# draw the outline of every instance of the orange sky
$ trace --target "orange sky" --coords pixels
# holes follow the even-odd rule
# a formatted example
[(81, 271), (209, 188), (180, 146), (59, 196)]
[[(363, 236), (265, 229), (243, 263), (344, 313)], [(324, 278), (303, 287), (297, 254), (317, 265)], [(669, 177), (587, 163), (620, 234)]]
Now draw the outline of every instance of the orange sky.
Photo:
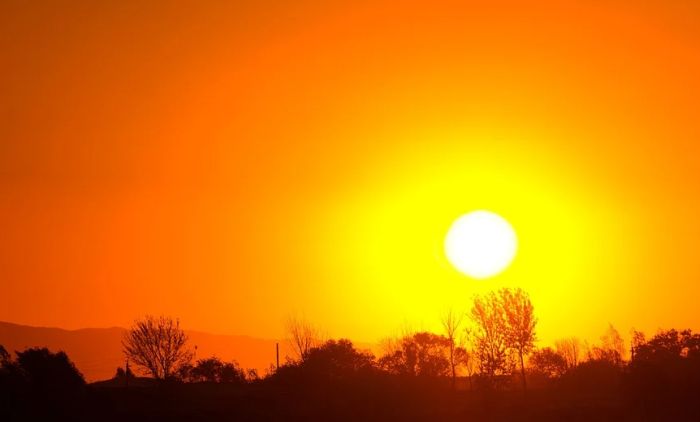
[[(530, 292), (540, 319), (539, 333), (544, 342), (574, 334), (596, 339), (611, 321), (624, 333), (634, 326), (651, 332), (660, 327), (700, 328), (696, 304), (700, 291), (700, 220), (700, 120), (697, 115), (700, 92), (700, 3), (693, 0), (637, 1), (570, 0), (527, 2), (506, 0), (405, 2), (219, 1), (27, 2), (10, 0), (0, 7), (0, 321), (67, 327), (126, 325), (145, 313), (176, 315), (190, 329), (274, 338), (283, 335), (283, 320), (289, 314), (304, 314), (331, 334), (371, 342), (405, 327), (436, 328), (441, 312), (450, 307), (468, 308), (472, 295), (503, 286), (519, 286)], [(440, 245), (452, 219), (472, 209), (490, 209), (508, 218), (518, 233), (521, 248), (512, 266), (499, 277), (474, 282), (448, 266)]]

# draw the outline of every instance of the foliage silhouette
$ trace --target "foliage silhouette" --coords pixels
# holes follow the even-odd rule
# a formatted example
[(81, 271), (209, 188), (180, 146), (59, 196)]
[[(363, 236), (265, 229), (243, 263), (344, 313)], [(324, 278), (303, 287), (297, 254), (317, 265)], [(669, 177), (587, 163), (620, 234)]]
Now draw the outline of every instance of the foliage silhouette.
[(0, 365), (2, 365), (10, 359), (10, 356), (4, 346), (0, 345)]
[(695, 334), (690, 330), (679, 331), (672, 329), (660, 332), (647, 341), (638, 335), (633, 348), (633, 358), (628, 367), (629, 374), (626, 385), (633, 400), (645, 409), (647, 414), (670, 419), (678, 418), (678, 412), (685, 414), (692, 413), (700, 421), (700, 411), (694, 404), (700, 392), (700, 334)]
[(74, 390), (79, 390), (86, 384), (82, 375), (64, 352), (51, 353), (47, 348), (31, 348), (21, 352), (17, 352), (17, 364), (32, 387), (42, 391), (54, 393), (59, 391)]
[(520, 368), (522, 388), (527, 389), (525, 369), (525, 357), (533, 349), (536, 338), (535, 329), (537, 321), (534, 315), (534, 308), (527, 294), (520, 289), (509, 289), (505, 288), (495, 292), (491, 292), (481, 297), (474, 297), (471, 318), (475, 328), (471, 333), (473, 339), (482, 382), (488, 385), (497, 386), (503, 380), (503, 376), (511, 373), (515, 359)]
[(450, 352), (454, 342), (444, 336), (427, 332), (419, 332), (401, 339), (396, 350), (390, 351), (379, 359), (379, 366), (388, 372), (397, 375), (420, 376), (446, 376), (451, 373)]
[(520, 289), (513, 290), (504, 288), (499, 291), (500, 304), (505, 315), (505, 334), (506, 344), (508, 348), (516, 352), (519, 360), (521, 371), (521, 377), (523, 389), (527, 388), (524, 359), (526, 355), (532, 351), (536, 339), (535, 330), (537, 320), (534, 314), (534, 308), (527, 293)]
[(115, 374), (114, 378), (116, 379), (129, 378), (134, 378), (135, 376), (129, 367), (125, 371), (125, 369), (121, 367), (118, 367)]
[(532, 371), (543, 375), (548, 378), (559, 378), (565, 373), (568, 367), (566, 359), (556, 351), (549, 347), (545, 347), (545, 348), (533, 351), (530, 357), (529, 361)]
[(474, 324), (473, 336), (480, 375), (492, 384), (498, 375), (505, 375), (508, 371), (506, 329), (506, 322), (498, 298), (493, 291), (483, 297), (475, 297), (471, 313), (471, 318)]
[(216, 357), (211, 357), (198, 360), (194, 366), (188, 365), (182, 366), (179, 372), (179, 376), (183, 381), (192, 382), (229, 383), (244, 383), (246, 380), (246, 372), (235, 362), (224, 362)]
[(58, 352), (54, 353), (45, 348), (30, 348), (20, 352), (16, 352), (16, 360), (11, 360), (8, 354), (3, 357), (0, 373), (0, 390), (2, 409), (11, 415), (23, 414), (25, 418), (31, 419), (64, 416), (74, 413), (84, 398), (86, 384), (82, 375), (64, 352)]

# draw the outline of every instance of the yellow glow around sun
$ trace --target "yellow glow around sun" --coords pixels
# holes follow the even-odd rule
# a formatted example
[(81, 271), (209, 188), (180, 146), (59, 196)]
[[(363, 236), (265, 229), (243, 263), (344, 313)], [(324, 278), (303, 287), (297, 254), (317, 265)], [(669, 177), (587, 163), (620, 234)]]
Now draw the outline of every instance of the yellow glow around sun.
[[(573, 312), (593, 314), (604, 306), (598, 297), (600, 289), (612, 288), (608, 280), (624, 257), (616, 240), (629, 230), (620, 224), (623, 219), (600, 198), (589, 195), (593, 181), (561, 158), (567, 151), (554, 152), (533, 148), (536, 140), (524, 139), (522, 148), (509, 143), (507, 148), (496, 140), (479, 142), (485, 135), (458, 132), (450, 144), (446, 141), (439, 147), (429, 143), (414, 143), (407, 151), (378, 153), (376, 162), (342, 186), (338, 186), (318, 207), (316, 213), (304, 217), (314, 224), (305, 229), (314, 235), (306, 240), (315, 253), (298, 256), (297, 260), (313, 270), (314, 300), (324, 305), (319, 314), (351, 334), (370, 341), (385, 336), (405, 323), (423, 329), (440, 329), (439, 316), (448, 308), (468, 310), (472, 297), (505, 287), (522, 288), (531, 295), (543, 323), (540, 328), (541, 338), (547, 340), (565, 336), (572, 328), (565, 316)], [(493, 273), (485, 283), (465, 282), (465, 273), (475, 278), (488, 274), (463, 268), (447, 254), (446, 233), (468, 211), (485, 209), (506, 220), (516, 231), (516, 257), (500, 272)], [(441, 140), (453, 138), (444, 133), (430, 136)], [(342, 303), (347, 311), (341, 316), (335, 310)], [(575, 296), (581, 300), (573, 302), (561, 299)], [(500, 137), (515, 140), (515, 134)]]
[(445, 252), (450, 262), (463, 273), (475, 279), (484, 279), (495, 275), (503, 271), (511, 262), (515, 256), (517, 245), (517, 238), (511, 225), (504, 219), (498, 215), (488, 211), (475, 211), (464, 215), (455, 221), (451, 227), (445, 239)]

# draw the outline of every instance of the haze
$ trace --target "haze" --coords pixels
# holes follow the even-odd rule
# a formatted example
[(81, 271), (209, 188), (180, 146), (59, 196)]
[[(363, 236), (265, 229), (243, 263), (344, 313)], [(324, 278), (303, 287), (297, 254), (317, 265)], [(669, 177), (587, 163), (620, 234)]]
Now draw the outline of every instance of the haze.
[[(474, 294), (504, 286), (522, 287), (530, 293), (540, 321), (539, 338), (544, 342), (573, 334), (595, 338), (612, 322), (625, 334), (632, 327), (650, 332), (669, 326), (700, 328), (695, 302), (700, 293), (698, 268), (700, 147), (696, 100), (700, 96), (699, 7), (695, 1), (482, 1), (468, 6), (439, 0), (427, 3), (370, 1), (350, 2), (212, 1), (182, 2), (2, 1), (0, 13), (0, 321), (69, 328), (125, 326), (146, 313), (178, 316), (189, 330), (280, 338), (287, 315), (302, 314), (332, 335), (373, 342), (405, 326), (435, 328), (444, 309), (468, 307)], [(506, 271), (491, 280), (475, 282), (452, 268), (442, 252), (443, 239), (453, 219), (474, 209), (489, 209), (509, 220), (518, 233), (519, 255)]]

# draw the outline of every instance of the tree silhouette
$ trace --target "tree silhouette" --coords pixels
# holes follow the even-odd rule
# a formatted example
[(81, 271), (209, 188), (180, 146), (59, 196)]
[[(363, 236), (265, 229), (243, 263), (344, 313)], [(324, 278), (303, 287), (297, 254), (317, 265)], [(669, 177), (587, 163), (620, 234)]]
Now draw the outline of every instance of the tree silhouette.
[(134, 374), (131, 370), (131, 368), (126, 368), (126, 370), (120, 366), (118, 368), (117, 366), (117, 371), (114, 375), (114, 379), (119, 379), (134, 378)]
[(220, 374), (224, 364), (221, 360), (215, 357), (211, 357), (204, 359), (198, 360), (195, 366), (192, 368), (191, 373), (193, 378), (199, 381), (210, 382), (220, 382)]
[(582, 345), (580, 340), (576, 336), (558, 340), (555, 343), (556, 352), (564, 358), (568, 369), (576, 367), (580, 361), (582, 353)]
[(503, 310), (505, 318), (505, 338), (507, 347), (513, 350), (517, 353), (519, 359), (523, 389), (527, 388), (525, 369), (524, 358), (534, 347), (534, 343), (536, 339), (535, 329), (537, 320), (534, 314), (534, 308), (526, 292), (520, 289), (501, 289), (499, 292), (501, 306)]
[(648, 341), (639, 342), (634, 349), (634, 362), (663, 363), (678, 361), (684, 359), (691, 360), (696, 359), (700, 359), (700, 334), (693, 334), (691, 330), (678, 331), (673, 329), (666, 331), (662, 331), (658, 333)]
[(170, 378), (180, 366), (187, 364), (191, 361), (193, 354), (187, 347), (187, 336), (180, 327), (178, 320), (163, 316), (157, 318), (147, 315), (144, 319), (136, 321), (132, 327), (127, 331), (122, 341), (123, 349), (125, 354), (129, 360), (149, 373), (155, 378), (160, 380)]
[(566, 371), (568, 366), (565, 358), (560, 354), (551, 348), (547, 347), (545, 348), (533, 351), (529, 359), (529, 363), (534, 371), (544, 375), (549, 378), (557, 378), (563, 375)]
[(463, 330), (463, 345), (464, 346), (457, 348), (457, 359), (460, 364), (465, 370), (469, 383), (470, 390), (473, 390), (473, 378), (476, 368), (476, 356), (474, 344), (475, 344), (474, 332), (473, 327), (468, 327)]
[(396, 349), (389, 351), (379, 359), (379, 366), (390, 373), (398, 375), (423, 376), (447, 376), (450, 372), (450, 362), (449, 358), (450, 340), (443, 336), (427, 332), (419, 332), (401, 339)]
[(463, 320), (463, 316), (461, 313), (457, 313), (450, 309), (443, 316), (441, 321), (445, 335), (449, 342), (449, 360), (453, 387), (455, 386), (456, 378), (456, 368), (459, 363), (459, 359), (463, 360), (468, 359), (465, 348), (458, 356), (456, 352), (458, 347), (457, 334), (459, 331)]
[(638, 330), (632, 329), (631, 332), (630, 357), (633, 362), (636, 356), (637, 350), (638, 348), (646, 343), (646, 338), (644, 333)]
[(194, 366), (188, 365), (183, 366), (180, 375), (183, 380), (191, 382), (228, 383), (233, 383), (237, 382), (241, 383), (246, 381), (246, 375), (236, 362), (224, 362), (216, 357), (211, 357), (198, 360)]
[(45, 348), (30, 348), (20, 352), (15, 352), (17, 359), (13, 360), (5, 353), (0, 366), (0, 420), (74, 420), (71, 415), (83, 407), (86, 390), (85, 382), (82, 375), (65, 353), (61, 351), (54, 353)]
[(21, 352), (17, 352), (17, 364), (32, 386), (43, 391), (48, 390), (56, 391), (63, 390), (74, 390), (83, 387), (85, 383), (83, 376), (64, 352), (60, 351), (56, 353), (52, 353), (46, 348), (31, 348)]
[(374, 356), (369, 353), (360, 352), (355, 349), (351, 341), (344, 339), (338, 340), (329, 340), (319, 347), (311, 349), (307, 357), (306, 366), (318, 372), (322, 371), (332, 378), (339, 378), (363, 371), (370, 370), (373, 366)]
[(6, 349), (5, 350), (4, 346), (0, 345), (0, 365), (4, 365), (5, 363), (9, 362), (10, 358), (10, 356)]
[(298, 361), (304, 361), (312, 348), (317, 347), (323, 342), (320, 330), (306, 320), (296, 317), (290, 316), (286, 322), (286, 329), (289, 336), (292, 348)]
[(612, 324), (609, 324), (608, 328), (601, 338), (601, 345), (592, 347), (589, 353), (589, 360), (606, 361), (618, 366), (622, 365), (624, 361), (624, 357), (626, 353), (624, 341), (619, 333)]
[[(628, 374), (628, 387), (633, 398), (643, 404), (646, 413), (659, 420), (700, 420), (700, 410), (696, 405), (700, 387), (700, 335), (688, 330), (679, 331), (672, 329), (658, 332), (650, 340), (645, 340), (642, 332), (634, 332), (633, 336), (631, 361), (626, 369)], [(694, 415), (690, 418), (683, 418), (679, 415), (671, 414), (671, 411)]]
[(28, 387), (26, 377), (20, 367), (12, 360), (11, 356), (4, 347), (0, 346), (0, 419), (9, 419), (7, 414), (12, 414), (13, 410), (20, 406), (22, 394)]
[(313, 386), (325, 392), (331, 386), (346, 384), (352, 380), (357, 381), (375, 373), (374, 358), (373, 354), (357, 351), (349, 340), (341, 339), (339, 340), (330, 340), (317, 347), (310, 349), (304, 360), (289, 362), (273, 372), (269, 379), (276, 383), (279, 382), (297, 389), (301, 386)]
[(490, 382), (494, 381), (496, 375), (505, 374), (507, 367), (506, 353), (507, 355), (506, 323), (500, 300), (493, 291), (483, 297), (475, 297), (470, 316), (474, 324), (472, 335), (480, 374), (486, 377)]

